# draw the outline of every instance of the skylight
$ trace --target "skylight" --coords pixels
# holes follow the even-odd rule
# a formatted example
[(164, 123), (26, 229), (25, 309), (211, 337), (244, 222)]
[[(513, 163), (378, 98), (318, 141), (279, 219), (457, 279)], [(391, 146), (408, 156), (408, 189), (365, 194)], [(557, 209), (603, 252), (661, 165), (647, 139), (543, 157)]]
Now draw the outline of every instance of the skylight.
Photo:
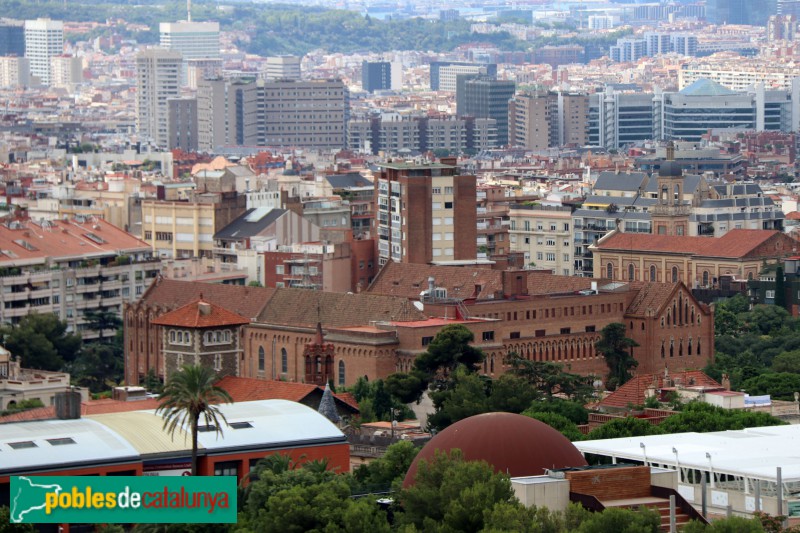
[(76, 443), (73, 438), (66, 437), (68, 438), (58, 438), (46, 439), (48, 443), (49, 443), (53, 446), (67, 445), (72, 444), (76, 444)]
[(32, 441), (21, 441), (19, 442), (8, 443), (8, 446), (15, 450), (18, 450), (39, 447)]
[(253, 427), (251, 423), (246, 421), (242, 422), (235, 422), (229, 423), (229, 426), (234, 429), (240, 429), (251, 428)]

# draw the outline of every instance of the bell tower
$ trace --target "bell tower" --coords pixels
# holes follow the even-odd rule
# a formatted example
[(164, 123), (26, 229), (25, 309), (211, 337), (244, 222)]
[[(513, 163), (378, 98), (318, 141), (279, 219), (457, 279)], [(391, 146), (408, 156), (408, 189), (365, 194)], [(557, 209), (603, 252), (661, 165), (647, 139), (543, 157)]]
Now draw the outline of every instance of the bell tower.
[(688, 235), (690, 205), (684, 202), (684, 179), (681, 165), (674, 160), (675, 154), (674, 144), (671, 140), (667, 146), (666, 160), (662, 162), (658, 172), (657, 184), (658, 190), (658, 197), (657, 204), (651, 209), (652, 234), (681, 236)]

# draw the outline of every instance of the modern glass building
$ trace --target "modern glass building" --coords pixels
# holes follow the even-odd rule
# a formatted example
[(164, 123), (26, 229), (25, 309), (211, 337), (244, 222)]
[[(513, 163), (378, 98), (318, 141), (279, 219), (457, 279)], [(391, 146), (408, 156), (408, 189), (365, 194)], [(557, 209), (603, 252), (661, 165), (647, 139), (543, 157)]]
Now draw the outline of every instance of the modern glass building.
[(516, 86), (514, 81), (508, 80), (500, 80), (487, 76), (459, 75), (457, 79), (457, 113), (459, 117), (470, 116), (477, 118), (491, 118), (496, 120), (497, 128), (497, 144), (502, 147), (508, 145), (509, 141), (508, 137), (509, 101), (514, 95)]

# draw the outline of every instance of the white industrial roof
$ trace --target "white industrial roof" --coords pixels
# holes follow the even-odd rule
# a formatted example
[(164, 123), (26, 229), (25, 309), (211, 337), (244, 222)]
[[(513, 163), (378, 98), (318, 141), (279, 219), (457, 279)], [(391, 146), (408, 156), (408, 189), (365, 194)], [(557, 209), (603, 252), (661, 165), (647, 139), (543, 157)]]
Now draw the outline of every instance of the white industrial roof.
[(776, 482), (776, 467), (782, 467), (782, 482), (800, 482), (800, 425), (786, 425), (750, 428), (742, 430), (704, 433), (683, 433), (573, 442), (581, 452), (644, 462), (653, 463), (725, 474)]
[[(145, 410), (92, 416), (74, 420), (47, 420), (13, 423), (0, 426), (0, 473), (21, 472), (43, 469), (52, 469), (84, 462), (91, 464), (146, 460), (148, 454), (184, 454), (191, 450), (191, 440), (180, 431), (173, 440), (162, 428), (164, 419), (153, 410)], [(212, 431), (198, 433), (198, 443), (201, 453), (216, 453), (231, 449), (266, 449), (318, 443), (345, 442), (345, 436), (335, 425), (315, 410), (300, 403), (284, 400), (262, 400), (219, 405), (230, 426), (223, 424), (221, 436)], [(54, 444), (46, 439), (69, 439)]]

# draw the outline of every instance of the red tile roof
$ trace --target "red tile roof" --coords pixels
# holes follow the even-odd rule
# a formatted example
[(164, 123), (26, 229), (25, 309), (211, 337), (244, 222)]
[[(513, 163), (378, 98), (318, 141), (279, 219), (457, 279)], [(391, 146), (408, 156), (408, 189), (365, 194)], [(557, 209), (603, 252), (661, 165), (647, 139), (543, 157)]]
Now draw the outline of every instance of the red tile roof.
[(796, 211), (789, 213), (785, 215), (785, 219), (788, 220), (800, 220), (800, 212)]
[[(598, 403), (599, 407), (625, 408), (631, 405), (642, 405), (645, 400), (645, 392), (649, 387), (659, 389), (664, 388), (664, 376), (662, 372), (657, 374), (646, 374), (636, 376)], [(669, 378), (675, 381), (679, 381), (681, 385), (685, 386), (689, 385), (711, 387), (721, 387), (723, 386), (700, 370), (670, 373)]]
[(675, 254), (695, 255), (709, 257), (738, 258), (751, 257), (757, 248), (771, 239), (781, 243), (781, 248), (776, 250), (776, 254), (770, 254), (765, 256), (780, 256), (792, 249), (795, 245), (792, 239), (775, 230), (755, 230), (735, 229), (729, 231), (721, 237), (670, 236), (666, 235), (613, 232), (594, 246), (603, 251), (626, 251), (661, 252)]
[(142, 253), (150, 250), (150, 245), (102, 219), (97, 218), (81, 223), (74, 219), (66, 220), (55, 220), (40, 224), (28, 219), (0, 224), (0, 264), (13, 264), (18, 261), (37, 259), (44, 261), (47, 257), (54, 260), (64, 257), (72, 257), (78, 255), (90, 255), (104, 252), (108, 255), (119, 255), (127, 253)]
[(171, 311), (151, 320), (151, 323), (156, 325), (195, 328), (202, 328), (244, 325), (250, 323), (250, 320), (215, 304), (199, 299), (175, 310)]
[(199, 299), (201, 295), (204, 301), (217, 305), (246, 318), (257, 317), (267, 304), (275, 289), (271, 288), (256, 287), (164, 279), (159, 277), (150, 286), (145, 292), (140, 301), (146, 305), (168, 309), (175, 309)]

